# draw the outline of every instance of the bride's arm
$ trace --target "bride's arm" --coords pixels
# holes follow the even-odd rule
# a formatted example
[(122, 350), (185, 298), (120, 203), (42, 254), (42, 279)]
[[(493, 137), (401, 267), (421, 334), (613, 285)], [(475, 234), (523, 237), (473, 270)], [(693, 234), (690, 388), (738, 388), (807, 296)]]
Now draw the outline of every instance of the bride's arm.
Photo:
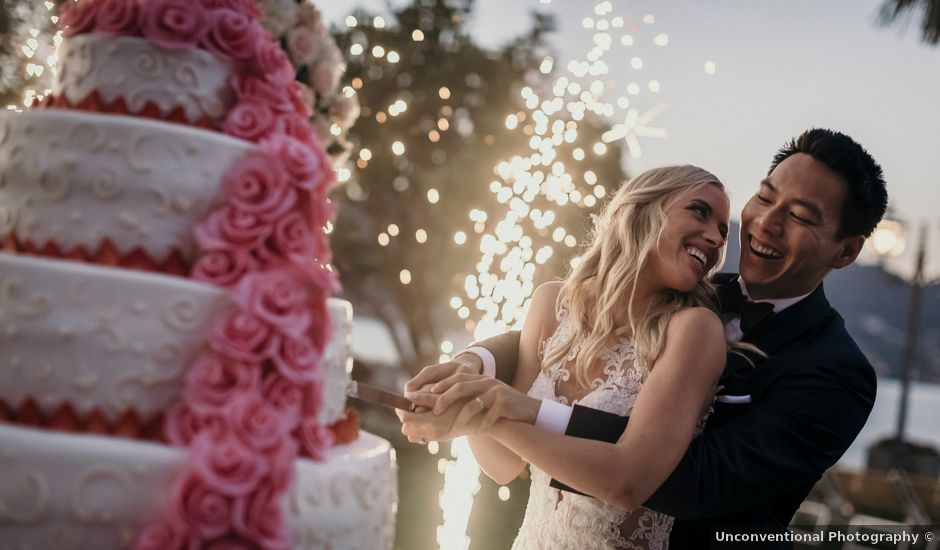
[(675, 468), (692, 439), (704, 403), (711, 398), (725, 362), (725, 339), (722, 323), (714, 313), (704, 308), (693, 308), (677, 313), (669, 324), (663, 353), (653, 366), (634, 407), (626, 430), (617, 443), (608, 443), (546, 432), (526, 423), (500, 419), (484, 433), (509, 448), (524, 460), (538, 467), (557, 480), (573, 488), (625, 509), (632, 509), (642, 505)]
[[(511, 386), (524, 394), (530, 389), (541, 368), (539, 349), (541, 341), (555, 329), (555, 304), (562, 282), (549, 282), (541, 285), (533, 292), (532, 301), (522, 329), (519, 344), (518, 364)], [(468, 436), (469, 442), (475, 458), (485, 473), (498, 483), (505, 484), (517, 477), (523, 470), (526, 463), (519, 455), (491, 437), (479, 434)], [(471, 400), (465, 407), (472, 407), (476, 404)]]

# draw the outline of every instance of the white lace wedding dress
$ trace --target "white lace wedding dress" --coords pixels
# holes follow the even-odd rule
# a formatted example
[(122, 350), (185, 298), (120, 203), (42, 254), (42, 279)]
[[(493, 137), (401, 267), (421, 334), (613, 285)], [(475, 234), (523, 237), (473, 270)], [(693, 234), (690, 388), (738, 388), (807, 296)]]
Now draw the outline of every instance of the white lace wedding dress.
[[(668, 548), (669, 536), (673, 521), (673, 517), (644, 508), (626, 511), (591, 497), (560, 491), (550, 487), (550, 476), (534, 466), (530, 466), (531, 474), (530, 495), (523, 523), (513, 545), (513, 550), (582, 549), (615, 549), (664, 550)], [(556, 385), (569, 379), (571, 374), (564, 366), (565, 361), (552, 365), (538, 375), (528, 393), (532, 397), (557, 401), (566, 404), (578, 404), (620, 415), (629, 415), (649, 371), (648, 367), (637, 363), (632, 343), (624, 339), (605, 350), (601, 357), (605, 378), (595, 378), (589, 393), (569, 403), (568, 399), (555, 393)], [(546, 358), (574, 327), (566, 309), (561, 307), (556, 331), (545, 341), (541, 356)]]

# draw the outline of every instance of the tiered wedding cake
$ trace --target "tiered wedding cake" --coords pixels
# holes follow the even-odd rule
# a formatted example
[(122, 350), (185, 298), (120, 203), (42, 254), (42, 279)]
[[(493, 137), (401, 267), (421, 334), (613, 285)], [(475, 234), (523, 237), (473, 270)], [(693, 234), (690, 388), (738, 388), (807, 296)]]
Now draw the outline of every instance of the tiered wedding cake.
[(62, 17), (65, 34), (55, 86), (41, 109), (0, 115), (0, 384), (0, 549), (204, 548), (391, 548), (397, 495), (395, 455), (386, 441), (355, 429), (345, 417), (345, 387), (350, 377), (350, 304), (326, 297), (333, 287), (328, 245), (322, 230), (331, 210), (325, 195), (333, 173), (310, 125), (286, 56), (261, 26), (254, 0), (80, 0)]

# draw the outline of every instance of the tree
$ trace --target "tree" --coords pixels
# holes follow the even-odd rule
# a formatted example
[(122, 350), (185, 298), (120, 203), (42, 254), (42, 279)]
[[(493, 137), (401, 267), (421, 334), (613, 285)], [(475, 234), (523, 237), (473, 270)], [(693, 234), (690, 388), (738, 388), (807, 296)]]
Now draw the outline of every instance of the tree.
[(921, 26), (923, 42), (935, 45), (940, 41), (940, 0), (888, 0), (882, 7), (880, 19), (883, 24), (895, 23), (903, 13), (909, 17), (919, 8), (922, 12)]
[[(549, 79), (539, 70), (547, 54), (542, 38), (553, 29), (551, 19), (536, 14), (531, 30), (497, 52), (488, 51), (474, 43), (464, 24), (472, 6), (472, 0), (419, 0), (395, 12), (390, 23), (361, 11), (354, 14), (355, 25), (334, 35), (349, 60), (346, 76), (358, 94), (363, 113), (349, 135), (360, 146), (355, 177), (338, 194), (339, 214), (332, 240), (336, 265), (345, 291), (359, 311), (375, 316), (389, 328), (404, 366), (413, 370), (438, 360), (441, 343), (454, 331), (474, 329), (474, 320), (461, 321), (449, 302), (462, 295), (467, 276), (477, 271), (481, 241), (508, 206), (507, 192), (498, 198), (493, 190), (518, 184), (514, 177), (494, 170), (500, 162), (532, 163), (532, 140), (552, 137), (535, 123), (520, 94), (524, 87), (545, 88)], [(540, 264), (535, 276), (540, 281), (563, 275), (570, 253), (534, 260), (533, 252), (551, 241), (558, 227), (572, 227), (568, 247), (583, 236), (589, 213), (597, 204), (589, 189), (553, 203), (542, 188), (538, 193), (528, 193), (525, 210), (552, 211), (555, 220), (535, 229), (527, 218), (515, 220), (516, 226), (527, 224), (528, 251), (517, 263)], [(579, 163), (579, 170), (591, 171), (598, 180), (616, 185), (622, 180), (619, 145), (610, 145), (606, 155), (591, 155)], [(588, 117), (577, 123), (578, 142), (595, 143), (608, 128), (605, 121)], [(585, 188), (576, 178), (560, 179), (551, 173), (552, 166), (531, 166), (538, 187), (562, 180), (572, 190)], [(570, 161), (577, 144), (566, 141), (557, 145), (557, 158)], [(505, 275), (508, 250), (496, 251), (490, 259)], [(507, 128), (510, 114), (519, 125), (515, 132)], [(519, 184), (511, 196), (522, 197)], [(477, 292), (495, 294), (492, 287)], [(461, 231), (467, 242), (458, 245)]]

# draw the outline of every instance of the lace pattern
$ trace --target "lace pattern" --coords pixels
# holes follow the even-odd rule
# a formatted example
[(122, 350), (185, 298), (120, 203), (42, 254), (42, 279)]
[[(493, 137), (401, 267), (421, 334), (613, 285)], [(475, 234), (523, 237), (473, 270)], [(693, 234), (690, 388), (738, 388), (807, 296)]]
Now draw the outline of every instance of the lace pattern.
[[(626, 511), (591, 497), (561, 492), (549, 486), (551, 476), (531, 465), (531, 490), (524, 520), (512, 550), (555, 549), (559, 548), (591, 549), (664, 550), (668, 548), (669, 536), (673, 521), (672, 517), (644, 508)], [(649, 372), (649, 367), (638, 363), (634, 348), (628, 340), (622, 339), (601, 353), (604, 378), (594, 378), (589, 393), (569, 403), (566, 397), (556, 395), (556, 386), (570, 379), (572, 373), (564, 366), (573, 354), (539, 374), (527, 394), (533, 397), (553, 400), (566, 404), (578, 404), (620, 415), (629, 415)], [(545, 357), (570, 337), (575, 328), (564, 304), (558, 311), (558, 325), (554, 333), (545, 341), (539, 355)]]

